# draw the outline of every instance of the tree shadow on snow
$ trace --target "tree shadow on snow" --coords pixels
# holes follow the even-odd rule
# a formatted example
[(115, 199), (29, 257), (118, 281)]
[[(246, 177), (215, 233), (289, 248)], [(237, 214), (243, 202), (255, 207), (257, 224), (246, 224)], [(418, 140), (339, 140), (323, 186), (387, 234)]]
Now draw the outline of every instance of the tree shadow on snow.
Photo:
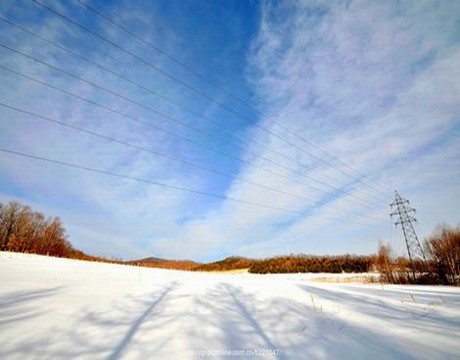
[(152, 316), (155, 309), (173, 289), (175, 285), (172, 285), (162, 291), (159, 295), (155, 297), (155, 300), (151, 302), (143, 312), (134, 321), (131, 325), (128, 330), (109, 357), (109, 359), (118, 359), (123, 352), (129, 345), (135, 335), (143, 323), (151, 316)]
[[(50, 288), (42, 288), (31, 290), (16, 291), (5, 294), (0, 297), (0, 333), (3, 333), (0, 337), (0, 359), (9, 358), (15, 356), (22, 358), (27, 354), (31, 355), (32, 350), (36, 344), (29, 341), (30, 329), (29, 325), (23, 331), (21, 328), (23, 324), (28, 324), (33, 321), (40, 325), (39, 317), (50, 311), (48, 307), (43, 305), (51, 298), (61, 292), (64, 287), (52, 287)], [(13, 343), (8, 335), (10, 328), (16, 334)]]
[(58, 293), (62, 287), (54, 287), (50, 288), (10, 292), (0, 297), (0, 328), (4, 326), (39, 316), (45, 313), (44, 309), (36, 305), (31, 304), (36, 302), (36, 300), (50, 297)]
[[(322, 309), (309, 306), (310, 297), (306, 295), (304, 303), (280, 296), (261, 296), (255, 291), (245, 291), (243, 287), (238, 287), (230, 284), (222, 283), (210, 290), (208, 294), (202, 298), (196, 300), (197, 306), (208, 309), (207, 317), (196, 315), (202, 323), (202, 329), (209, 328), (219, 329), (221, 341), (217, 344), (212, 344), (212, 338), (206, 339), (206, 335), (197, 346), (204, 351), (208, 349), (219, 350), (251, 350), (255, 349), (264, 350), (280, 350), (280, 356), (266, 356), (263, 358), (292, 359), (316, 359), (385, 358), (412, 359), (411, 355), (398, 348), (392, 338), (384, 339), (377, 333), (366, 328), (350, 324), (337, 317), (332, 313), (326, 313)], [(244, 358), (252, 358), (247, 356), (240, 355)]]
[[(359, 316), (363, 315), (367, 317), (362, 326), (357, 324), (355, 319), (344, 320), (344, 316), (340, 318), (332, 316), (332, 320), (344, 327), (343, 336), (348, 342), (338, 341), (343, 344), (343, 349), (349, 348), (362, 349), (359, 353), (374, 358), (396, 358), (400, 359), (441, 358), (445, 359), (454, 358), (452, 354), (447, 352), (432, 341), (427, 342), (423, 340), (422, 334), (425, 330), (431, 335), (446, 336), (446, 327), (452, 326), (454, 332), (459, 326), (459, 322), (440, 316), (430, 314), (429, 303), (421, 304), (413, 300), (401, 300), (401, 294), (398, 295), (396, 291), (388, 295), (380, 290), (364, 288), (360, 294), (361, 288), (355, 289), (349, 286), (344, 286), (342, 292), (340, 286), (332, 290), (318, 286), (299, 285), (316, 303), (315, 307), (321, 307), (321, 300), (333, 301), (342, 308)], [(409, 354), (406, 349), (411, 349)], [(343, 357), (339, 352), (338, 357)]]
[(84, 312), (76, 322), (76, 326), (70, 337), (78, 350), (74, 355), (96, 356), (111, 359), (120, 359), (128, 350), (131, 356), (137, 353), (137, 357), (141, 357), (142, 353), (154, 353), (165, 344), (148, 343), (148, 348), (137, 339), (138, 333), (151, 333), (155, 331), (161, 331), (161, 327), (169, 321), (163, 314), (165, 301), (177, 286), (174, 282), (167, 286), (156, 290), (152, 293), (140, 295), (131, 295), (114, 302), (110, 307), (99, 310), (92, 309)]
[[(34, 336), (30, 338), (25, 338), (3, 353), (1, 358), (19, 358), (24, 359), (29, 358), (33, 359), (42, 358), (77, 358), (102, 359), (117, 359), (123, 357), (127, 349), (131, 350), (132, 344), (136, 342), (136, 338), (141, 328), (145, 330), (146, 326), (160, 331), (167, 320), (162, 318), (162, 306), (165, 300), (175, 287), (176, 283), (170, 283), (166, 286), (157, 289), (152, 293), (136, 294), (114, 300), (107, 304), (96, 304), (88, 309), (77, 310), (66, 324), (57, 323), (40, 336)], [(56, 288), (48, 291), (40, 291), (25, 293), (18, 293), (1, 299), (3, 305), (13, 306), (15, 299), (20, 303), (35, 299), (40, 296), (52, 295), (60, 289)], [(149, 344), (156, 348), (163, 344)], [(146, 348), (140, 347), (138, 351), (143, 352)], [(148, 352), (153, 353), (156, 349), (148, 349)], [(5, 307), (1, 306), (1, 311), (5, 311)], [(143, 357), (138, 352), (137, 357)]]

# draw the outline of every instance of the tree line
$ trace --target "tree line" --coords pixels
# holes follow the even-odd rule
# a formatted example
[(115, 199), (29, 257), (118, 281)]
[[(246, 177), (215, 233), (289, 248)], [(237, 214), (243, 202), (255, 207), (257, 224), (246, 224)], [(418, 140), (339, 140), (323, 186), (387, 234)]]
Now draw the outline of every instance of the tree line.
[(58, 217), (51, 218), (51, 217), (46, 218), (42, 213), (33, 210), (28, 206), (13, 201), (6, 204), (0, 203), (0, 251), (9, 251), (40, 254), (61, 257), (69, 257), (75, 251), (67, 238), (67, 235), (61, 221)]
[(374, 262), (374, 256), (368, 256), (347, 255), (337, 256), (324, 256), (302, 255), (291, 255), (289, 256), (282, 256), (256, 261), (252, 263), (249, 269), (250, 273), (264, 274), (269, 273), (306, 273), (304, 272), (315, 273), (323, 272), (330, 273), (356, 273), (369, 272)]
[(331, 256), (318, 256), (299, 254), (301, 255), (292, 255), (280, 256), (263, 259), (254, 259), (242, 257), (232, 256), (222, 260), (200, 265), (191, 270), (198, 271), (228, 271), (240, 269), (247, 269), (249, 273), (261, 274), (276, 273), (299, 273), (312, 272), (316, 273), (321, 272), (335, 273), (348, 272), (354, 272), (358, 273), (370, 271), (374, 263), (375, 256), (361, 256), (353, 255)]
[[(381, 282), (396, 283), (414, 283), (460, 285), (460, 225), (455, 228), (444, 225), (437, 228), (433, 234), (423, 242), (427, 261), (416, 260), (411, 262), (405, 257), (395, 257), (388, 245), (381, 244), (376, 255), (364, 256), (351, 255), (331, 256), (298, 255), (280, 256), (264, 259), (252, 259), (236, 256), (212, 263), (204, 264), (180, 261), (166, 261), (167, 265), (163, 267), (201, 271), (222, 271), (240, 269), (247, 269), (251, 273), (261, 274), (274, 273), (324, 272), (329, 273), (353, 272), (360, 273), (376, 270), (380, 273)], [(72, 246), (68, 238), (67, 234), (59, 217), (47, 217), (38, 211), (34, 211), (28, 206), (14, 201), (4, 204), (0, 202), (0, 251), (7, 251), (39, 254), (59, 257), (142, 266), (153, 266), (158, 267), (158, 262), (112, 260), (88, 255)], [(160, 262), (163, 266), (166, 262)]]

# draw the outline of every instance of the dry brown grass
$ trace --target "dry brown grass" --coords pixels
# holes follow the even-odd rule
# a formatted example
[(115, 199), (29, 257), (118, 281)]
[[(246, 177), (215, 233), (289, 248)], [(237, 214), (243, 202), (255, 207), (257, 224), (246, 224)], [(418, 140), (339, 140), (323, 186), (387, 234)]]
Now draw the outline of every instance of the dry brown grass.
[(356, 275), (358, 276), (338, 277), (329, 277), (327, 276), (314, 278), (311, 280), (317, 282), (336, 283), (354, 283), (367, 284), (374, 283), (378, 281), (378, 275)]
[(130, 265), (147, 267), (156, 268), (176, 270), (192, 270), (201, 265), (201, 264), (193, 261), (187, 260), (165, 260), (160, 262), (137, 262), (139, 263), (132, 262), (128, 264)]
[(242, 269), (226, 270), (221, 270), (211, 271), (212, 273), (227, 274), (238, 274), (247, 273), (249, 272), (249, 268), (244, 268), (246, 269)]

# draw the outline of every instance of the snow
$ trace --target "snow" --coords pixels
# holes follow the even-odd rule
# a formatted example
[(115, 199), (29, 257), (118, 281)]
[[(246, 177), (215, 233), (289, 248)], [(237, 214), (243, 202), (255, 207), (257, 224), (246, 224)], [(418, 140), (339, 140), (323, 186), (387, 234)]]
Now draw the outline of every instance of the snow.
[(0, 253), (0, 359), (43, 359), (70, 358), (93, 359), (180, 359), (207, 358), (336, 359), (454, 359), (460, 357), (460, 289), (452, 287), (416, 286), (400, 286), (373, 284), (315, 282), (309, 274), (271, 275), (196, 273), (86, 262), (15, 253)]

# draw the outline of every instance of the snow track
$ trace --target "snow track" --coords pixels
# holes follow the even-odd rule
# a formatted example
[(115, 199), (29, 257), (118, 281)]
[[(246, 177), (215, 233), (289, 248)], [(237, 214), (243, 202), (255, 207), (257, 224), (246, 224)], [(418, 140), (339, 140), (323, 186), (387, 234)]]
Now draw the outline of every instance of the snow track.
[(226, 274), (194, 273), (95, 263), (11, 253), (0, 253), (0, 359), (50, 359), (70, 358), (93, 359), (142, 359), (231, 358), (314, 359), (457, 359), (460, 353), (460, 289), (447, 287), (391, 286), (311, 282), (310, 274), (276, 275)]

